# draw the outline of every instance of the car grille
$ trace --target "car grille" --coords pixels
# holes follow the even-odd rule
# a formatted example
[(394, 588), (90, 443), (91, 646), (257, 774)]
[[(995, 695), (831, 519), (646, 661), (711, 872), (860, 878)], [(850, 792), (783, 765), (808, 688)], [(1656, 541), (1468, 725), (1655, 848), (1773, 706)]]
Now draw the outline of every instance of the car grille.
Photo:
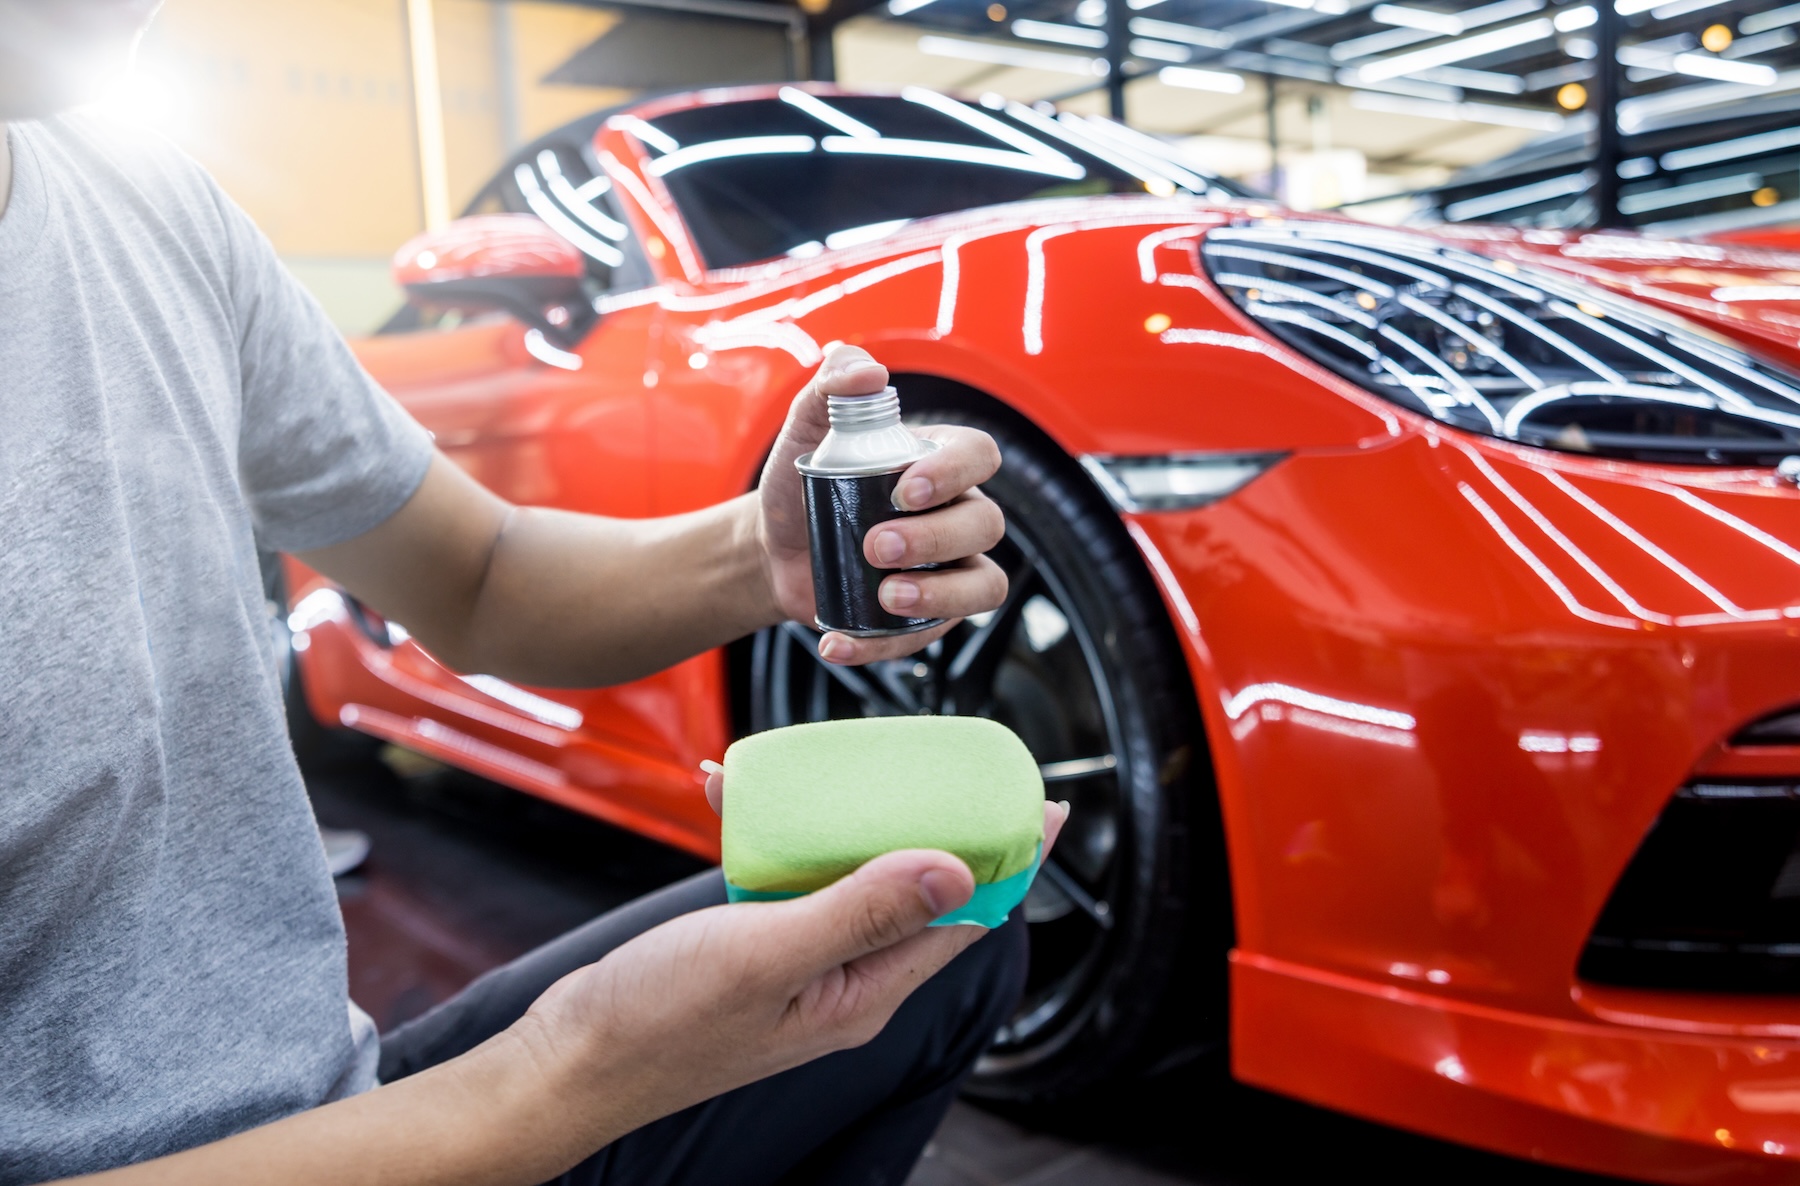
[(1692, 781), (1674, 796), (1640, 846), (1601, 914), (1580, 961), (1578, 975), (1589, 982), (1630, 987), (1756, 993), (1786, 993), (1800, 990), (1800, 781), (1715, 780)]

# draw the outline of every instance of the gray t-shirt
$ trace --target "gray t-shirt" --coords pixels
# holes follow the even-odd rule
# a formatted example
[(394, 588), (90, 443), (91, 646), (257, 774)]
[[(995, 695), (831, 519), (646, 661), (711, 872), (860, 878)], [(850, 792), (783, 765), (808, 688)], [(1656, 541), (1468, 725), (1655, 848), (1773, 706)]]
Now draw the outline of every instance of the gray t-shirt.
[(0, 1183), (30, 1182), (142, 1160), (224, 1136), (373, 1085), (374, 1026), (348, 1002), (342, 920), (285, 727), (253, 535), (275, 550), (303, 550), (350, 539), (388, 519), (418, 487), (433, 451), (428, 435), (364, 374), (319, 308), (280, 266), (267, 241), (194, 163), (158, 138), (81, 116), (13, 126), (14, 192), (0, 223), (0, 861)]

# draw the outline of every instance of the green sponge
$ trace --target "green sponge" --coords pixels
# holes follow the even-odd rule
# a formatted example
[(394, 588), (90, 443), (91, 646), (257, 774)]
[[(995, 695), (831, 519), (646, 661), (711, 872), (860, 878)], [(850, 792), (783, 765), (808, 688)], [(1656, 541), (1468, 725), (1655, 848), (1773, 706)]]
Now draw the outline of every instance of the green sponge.
[(935, 848), (962, 858), (973, 872), (977, 888), (971, 902), (931, 924), (969, 923), (997, 927), (1028, 890), (1041, 856), (1044, 790), (1037, 764), (1019, 738), (1002, 725), (982, 718), (918, 716), (853, 719), (798, 725), (751, 735), (731, 745), (725, 756), (722, 862), (730, 901), (768, 900), (798, 896), (826, 886), (876, 856), (904, 848)]

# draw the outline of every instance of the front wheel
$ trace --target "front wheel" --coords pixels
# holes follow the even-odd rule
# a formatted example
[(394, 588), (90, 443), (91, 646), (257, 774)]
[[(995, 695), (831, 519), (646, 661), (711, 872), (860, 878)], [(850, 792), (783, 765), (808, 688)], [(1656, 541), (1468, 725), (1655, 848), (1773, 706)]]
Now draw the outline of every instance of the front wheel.
[[(965, 621), (916, 656), (847, 670), (817, 660), (818, 633), (792, 622), (757, 635), (749, 652), (749, 726), (754, 730), (832, 718), (925, 713), (988, 716), (1014, 729), (1039, 761), (1049, 796), (1071, 802), (1071, 819), (1024, 905), (1033, 951), (1024, 999), (981, 1060), (968, 1087), (976, 1095), (1024, 1102), (1078, 1097), (1152, 1060), (1151, 1052), (1223, 1024), (1215, 993), (1204, 989), (1191, 1000), (1171, 1000), (1192, 939), (1189, 889), (1198, 879), (1215, 898), (1220, 877), (1193, 874), (1196, 857), (1216, 864), (1214, 853), (1195, 854), (1189, 832), (1191, 810), (1212, 797), (1193, 693), (1160, 599), (1122, 526), (1078, 467), (1026, 425), (960, 414), (914, 418), (954, 420), (992, 433), (1002, 448), (1003, 468), (984, 488), (1007, 514), (1007, 537), (990, 555), (1009, 575), (1009, 593), (1001, 609)], [(1223, 949), (1211, 935), (1205, 964), (1222, 978)], [(1168, 1027), (1171, 1012), (1219, 1014), (1188, 1019), (1179, 1038)], [(1201, 908), (1215, 918), (1222, 904), (1213, 900)]]

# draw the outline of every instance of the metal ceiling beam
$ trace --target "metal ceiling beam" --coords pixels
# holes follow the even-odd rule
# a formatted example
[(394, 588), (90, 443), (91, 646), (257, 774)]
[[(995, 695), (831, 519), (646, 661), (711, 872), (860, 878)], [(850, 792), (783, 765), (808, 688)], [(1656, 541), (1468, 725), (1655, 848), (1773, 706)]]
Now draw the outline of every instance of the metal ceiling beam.
[(1595, 118), (1594, 161), (1595, 181), (1591, 193), (1595, 208), (1594, 224), (1602, 229), (1623, 225), (1619, 208), (1619, 181), (1618, 168), (1622, 155), (1618, 110), (1624, 79), (1623, 66), (1617, 61), (1622, 22), (1613, 3), (1596, 3), (1598, 20), (1593, 29), (1596, 52), (1591, 108)]

